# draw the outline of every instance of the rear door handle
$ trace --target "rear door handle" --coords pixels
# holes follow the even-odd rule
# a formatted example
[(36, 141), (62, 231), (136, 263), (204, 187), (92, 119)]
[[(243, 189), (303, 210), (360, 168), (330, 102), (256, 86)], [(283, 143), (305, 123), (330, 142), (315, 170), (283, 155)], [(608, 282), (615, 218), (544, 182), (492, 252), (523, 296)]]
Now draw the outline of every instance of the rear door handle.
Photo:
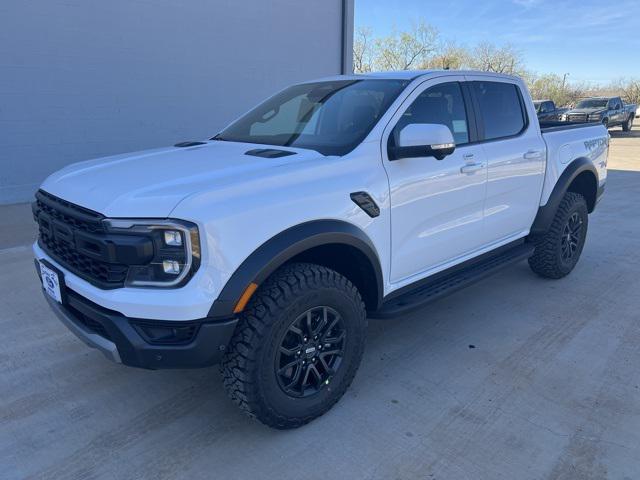
[(461, 173), (470, 174), (483, 169), (484, 168), (484, 164), (480, 163), (472, 163), (461, 167), (460, 169)]
[(523, 158), (526, 159), (537, 159), (541, 157), (542, 156), (542, 152), (541, 151), (531, 150), (523, 154)]

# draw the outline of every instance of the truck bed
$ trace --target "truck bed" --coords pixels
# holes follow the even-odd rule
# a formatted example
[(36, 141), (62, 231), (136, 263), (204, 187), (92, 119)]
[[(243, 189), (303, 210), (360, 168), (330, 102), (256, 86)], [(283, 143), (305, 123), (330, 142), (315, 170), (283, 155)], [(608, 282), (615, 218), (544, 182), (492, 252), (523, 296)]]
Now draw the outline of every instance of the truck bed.
[(583, 122), (561, 121), (540, 121), (540, 128), (542, 133), (556, 132), (559, 131), (570, 130), (578, 128), (590, 127), (596, 125), (600, 124), (597, 122)]
[(542, 136), (547, 146), (547, 162), (544, 185), (541, 200), (541, 205), (545, 205), (552, 191), (564, 169), (574, 160), (578, 158), (584, 158), (592, 161), (598, 173), (600, 184), (603, 184), (606, 178), (606, 163), (609, 135), (606, 128), (598, 122), (586, 123), (558, 122), (541, 123)]

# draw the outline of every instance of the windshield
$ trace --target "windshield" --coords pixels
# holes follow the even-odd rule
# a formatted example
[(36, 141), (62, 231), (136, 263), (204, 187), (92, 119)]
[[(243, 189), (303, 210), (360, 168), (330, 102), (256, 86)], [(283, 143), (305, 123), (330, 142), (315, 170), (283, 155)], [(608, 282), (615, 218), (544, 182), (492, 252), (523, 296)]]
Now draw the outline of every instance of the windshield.
[(540, 112), (540, 108), (542, 104), (542, 102), (538, 101), (534, 101), (534, 103), (535, 111), (539, 113)]
[(306, 148), (318, 151), (324, 155), (344, 155), (353, 149), (364, 139), (387, 109), (409, 82), (401, 80), (375, 79), (365, 80), (344, 80), (309, 83), (292, 86), (270, 98), (240, 118), (213, 138), (217, 140)]
[(577, 108), (603, 108), (607, 107), (608, 99), (589, 99), (587, 100), (583, 100), (579, 102), (578, 103), (576, 107)]

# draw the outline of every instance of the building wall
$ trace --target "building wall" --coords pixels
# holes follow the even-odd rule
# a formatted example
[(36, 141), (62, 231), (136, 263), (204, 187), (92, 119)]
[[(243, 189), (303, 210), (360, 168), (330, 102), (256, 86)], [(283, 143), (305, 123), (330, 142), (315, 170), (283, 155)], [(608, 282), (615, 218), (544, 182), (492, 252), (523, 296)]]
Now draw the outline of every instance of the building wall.
[(351, 64), (353, 0), (1, 0), (0, 5), (0, 203), (29, 201), (38, 185), (49, 174), (67, 164), (90, 158), (172, 144), (184, 140), (207, 138), (258, 101), (292, 82), (339, 73)]

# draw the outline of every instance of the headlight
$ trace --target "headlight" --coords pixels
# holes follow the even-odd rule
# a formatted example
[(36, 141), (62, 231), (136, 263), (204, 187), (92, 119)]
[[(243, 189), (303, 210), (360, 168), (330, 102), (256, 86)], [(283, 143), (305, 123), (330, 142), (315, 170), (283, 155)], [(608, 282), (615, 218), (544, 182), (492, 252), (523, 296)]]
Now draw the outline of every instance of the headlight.
[(600, 113), (592, 113), (594, 114), (590, 114), (589, 117), (590, 119), (599, 120), (602, 116), (602, 114)]
[(189, 222), (177, 220), (154, 220), (104, 219), (104, 223), (107, 230), (113, 233), (148, 237), (153, 242), (153, 257), (151, 261), (141, 261), (140, 265), (133, 264), (129, 266), (125, 286), (138, 287), (177, 287), (183, 284), (196, 272), (200, 265), (200, 243), (197, 225)]

